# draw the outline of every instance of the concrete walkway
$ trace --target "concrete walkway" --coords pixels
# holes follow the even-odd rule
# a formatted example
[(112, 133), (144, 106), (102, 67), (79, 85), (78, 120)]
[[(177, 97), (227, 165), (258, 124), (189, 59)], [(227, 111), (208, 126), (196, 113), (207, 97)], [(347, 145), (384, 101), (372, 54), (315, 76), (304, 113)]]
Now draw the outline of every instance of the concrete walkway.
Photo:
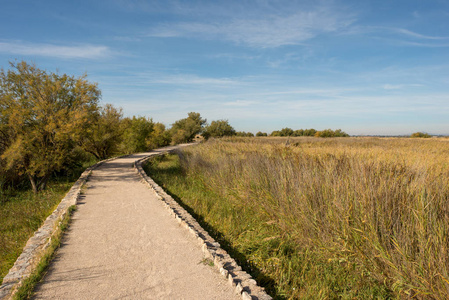
[(148, 153), (109, 161), (93, 171), (81, 198), (78, 202), (78, 210), (74, 213), (71, 225), (43, 281), (36, 289), (35, 299), (241, 299), (234, 293), (233, 289), (214, 267), (208, 265), (203, 262), (203, 254), (196, 240), (171, 217), (153, 192), (144, 185), (132, 167), (134, 161), (148, 155)]

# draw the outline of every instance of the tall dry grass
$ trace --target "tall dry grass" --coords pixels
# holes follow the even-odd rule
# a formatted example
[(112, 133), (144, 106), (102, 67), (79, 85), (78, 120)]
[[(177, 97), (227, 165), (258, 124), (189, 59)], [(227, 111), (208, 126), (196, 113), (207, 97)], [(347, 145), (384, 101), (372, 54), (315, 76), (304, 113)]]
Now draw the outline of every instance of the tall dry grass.
[(333, 139), (327, 140), (312, 138), (290, 139), (286, 147), (286, 139), (234, 139), (210, 141), (199, 146), (185, 149), (180, 156), (182, 172), (191, 185), (198, 181), (203, 190), (211, 190), (218, 196), (212, 200), (186, 200), (189, 206), (219, 230), (234, 248), (243, 254), (256, 271), (256, 277), (270, 279), (270, 290), (280, 298), (385, 298), (448, 299), (449, 293), (449, 141), (441, 139), (423, 140), (367, 138)]

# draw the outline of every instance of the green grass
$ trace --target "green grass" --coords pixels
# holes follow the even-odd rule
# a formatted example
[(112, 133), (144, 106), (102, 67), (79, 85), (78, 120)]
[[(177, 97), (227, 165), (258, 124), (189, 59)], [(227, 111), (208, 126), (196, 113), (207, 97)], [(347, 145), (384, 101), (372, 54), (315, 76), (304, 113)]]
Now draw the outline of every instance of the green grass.
[(179, 156), (168, 156), (156, 159), (147, 165), (146, 170), (153, 179), (169, 191), (223, 246), (271, 295), (278, 299), (384, 299), (412, 297), (418, 299), (448, 299), (449, 247), (449, 184), (449, 167), (447, 139), (430, 139), (426, 140), (361, 138), (333, 139), (302, 138), (290, 139), (290, 146), (285, 146), (286, 139), (260, 139), (226, 139), (208, 142), (198, 146), (184, 149)]
[[(147, 173), (181, 203), (242, 267), (254, 277), (260, 285), (265, 287), (268, 293), (276, 299), (300, 298), (311, 299), (350, 299), (359, 298), (374, 299), (378, 298), (385, 299), (390, 298), (390, 293), (386, 287), (372, 278), (366, 278), (366, 271), (358, 266), (353, 262), (340, 259), (329, 260), (319, 255), (316, 251), (298, 249), (296, 242), (289, 234), (278, 228), (275, 221), (255, 211), (244, 203), (237, 201), (230, 201), (209, 187), (205, 185), (202, 177), (187, 176), (180, 166), (179, 159), (176, 155), (169, 155), (150, 161), (145, 167)], [(301, 288), (307, 286), (307, 291)], [(314, 286), (309, 284), (315, 282)]]
[(54, 175), (49, 182), (47, 187), (44, 191), (34, 194), (25, 180), (17, 189), (9, 188), (0, 190), (0, 283), (21, 253), (27, 241), (42, 224), (45, 219), (51, 214), (85, 169), (98, 161), (90, 156), (85, 158), (83, 164), (74, 164), (69, 170)]
[(31, 275), (30, 277), (25, 280), (16, 293), (13, 298), (15, 300), (21, 300), (30, 299), (33, 293), (35, 287), (40, 281), (43, 277), (52, 259), (56, 250), (60, 245), (61, 239), (65, 231), (69, 225), (72, 213), (76, 210), (76, 206), (70, 206), (68, 213), (62, 221), (60, 226), (57, 229), (52, 237), (51, 243), (49, 248), (47, 248), (36, 269)]
[(62, 182), (58, 182), (52, 181), (45, 191), (35, 194), (30, 190), (19, 190), (17, 191), (11, 190), (4, 192), (7, 200), (0, 204), (0, 283), (21, 253), (23, 248), (28, 240), (41, 225), (46, 218), (51, 214), (74, 183), (74, 181)]

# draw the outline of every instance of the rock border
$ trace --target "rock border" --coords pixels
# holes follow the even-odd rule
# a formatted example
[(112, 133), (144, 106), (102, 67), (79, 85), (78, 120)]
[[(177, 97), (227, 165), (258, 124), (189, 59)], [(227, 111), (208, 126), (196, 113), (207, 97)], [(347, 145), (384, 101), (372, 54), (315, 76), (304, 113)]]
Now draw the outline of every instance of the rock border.
[(43, 257), (46, 249), (50, 246), (52, 238), (61, 224), (68, 212), (70, 207), (76, 204), (81, 193), (81, 189), (87, 181), (93, 170), (102, 164), (117, 158), (111, 158), (99, 162), (86, 169), (81, 175), (61, 201), (55, 210), (46, 219), (42, 225), (27, 242), (21, 254), (17, 259), (13, 266), (4, 278), (0, 288), (0, 299), (12, 299), (15, 294), (26, 279), (30, 277)]
[(243, 300), (266, 300), (273, 299), (265, 291), (262, 287), (258, 286), (256, 281), (238, 265), (236, 261), (209, 235), (191, 215), (146, 174), (142, 167), (143, 163), (152, 157), (174, 152), (176, 149), (166, 149), (145, 157), (134, 162), (134, 166), (137, 172), (141, 177), (143, 182), (148, 185), (151, 190), (153, 190), (159, 199), (168, 211), (170, 215), (176, 219), (178, 223), (188, 231), (193, 237), (197, 239), (206, 258), (212, 260), (215, 266), (223, 277), (228, 280), (229, 284), (235, 289), (236, 294), (240, 295)]

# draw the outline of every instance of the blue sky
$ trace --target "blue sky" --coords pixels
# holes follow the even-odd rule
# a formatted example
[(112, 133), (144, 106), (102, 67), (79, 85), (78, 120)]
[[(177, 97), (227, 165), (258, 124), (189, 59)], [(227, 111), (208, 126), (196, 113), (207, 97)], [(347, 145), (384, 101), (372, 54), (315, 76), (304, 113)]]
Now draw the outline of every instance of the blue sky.
[(239, 131), (268, 132), (286, 127), (294, 128), (341, 129), (351, 134), (408, 134), (418, 131), (449, 135), (449, 1), (441, 0), (273, 1), (184, 1), (102, 0), (88, 1), (0, 0), (0, 66), (8, 68), (8, 61), (23, 60), (34, 63), (40, 68), (78, 76), (86, 73), (90, 81), (97, 82), (102, 92), (102, 101), (123, 108), (125, 115), (146, 116), (169, 125), (194, 110), (209, 120), (226, 119)]

